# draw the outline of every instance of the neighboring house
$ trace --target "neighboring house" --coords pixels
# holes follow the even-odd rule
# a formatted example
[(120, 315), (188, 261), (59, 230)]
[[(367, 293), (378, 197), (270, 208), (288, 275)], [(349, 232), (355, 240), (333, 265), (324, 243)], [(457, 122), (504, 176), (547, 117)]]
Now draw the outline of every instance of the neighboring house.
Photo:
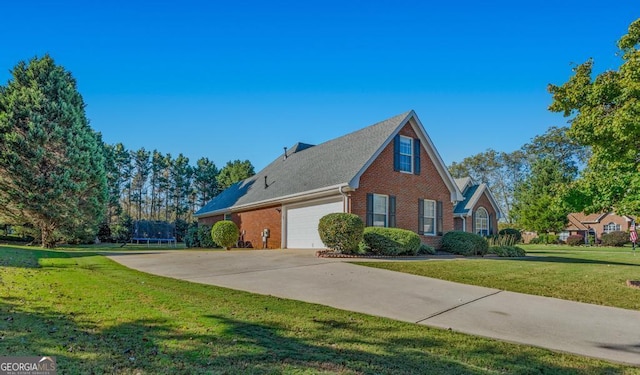
[[(443, 233), (454, 229), (454, 206), (464, 198), (414, 111), (410, 111), (317, 146), (298, 143), (254, 176), (230, 187), (217, 196), (195, 214), (200, 223), (209, 224), (225, 219), (234, 221), (244, 235), (244, 240), (251, 241), (255, 248), (325, 248), (317, 231), (319, 219), (328, 213), (347, 212), (360, 216), (367, 226), (397, 227), (417, 232), (423, 242), (439, 247)], [(267, 242), (262, 239), (266, 229), (268, 233)]]
[(602, 234), (609, 233), (615, 231), (628, 231), (631, 224), (634, 219), (627, 216), (621, 216), (611, 212), (585, 215), (584, 213), (572, 213), (568, 215), (568, 219), (569, 223), (563, 232), (559, 233), (559, 239), (565, 242), (569, 235), (580, 235), (584, 237), (587, 235), (593, 235), (597, 240), (601, 239)]
[(462, 193), (464, 198), (461, 202), (458, 202), (454, 209), (454, 226), (455, 230), (468, 232), (478, 234), (485, 236), (497, 234), (498, 229), (498, 221), (502, 215), (494, 197), (485, 183), (475, 184), (470, 177), (455, 179), (457, 186)]

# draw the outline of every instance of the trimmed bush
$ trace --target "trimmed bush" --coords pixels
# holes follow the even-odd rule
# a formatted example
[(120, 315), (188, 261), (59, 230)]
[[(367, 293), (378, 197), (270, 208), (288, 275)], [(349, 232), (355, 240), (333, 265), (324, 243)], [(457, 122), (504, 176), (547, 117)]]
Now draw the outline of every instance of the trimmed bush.
[(585, 244), (584, 237), (580, 235), (569, 235), (566, 240), (566, 244), (570, 246), (579, 246)]
[(436, 254), (436, 250), (433, 247), (423, 243), (421, 244), (420, 245), (417, 254), (418, 255), (434, 255)]
[(601, 244), (604, 246), (610, 246), (621, 247), (630, 242), (629, 234), (625, 232), (619, 231), (614, 231), (609, 233), (603, 234), (601, 238)]
[(488, 250), (488, 242), (482, 237), (476, 234), (460, 231), (452, 231), (444, 234), (442, 242), (442, 249), (449, 252), (465, 256), (474, 256), (479, 255), (484, 256)]
[(509, 236), (513, 238), (516, 243), (518, 243), (522, 242), (522, 234), (520, 230), (513, 228), (505, 228), (501, 230), (498, 233), (499, 236)]
[(211, 229), (211, 237), (214, 242), (228, 250), (237, 243), (239, 236), (239, 230), (235, 223), (231, 221), (227, 220), (223, 220), (215, 223)]
[(525, 250), (519, 247), (515, 246), (491, 246), (488, 251), (490, 254), (494, 254), (500, 257), (524, 257), (526, 254)]
[(391, 256), (400, 255), (416, 255), (419, 249), (421, 243), (420, 238), (417, 234), (411, 231), (397, 228), (367, 227), (364, 229), (363, 242), (359, 249), (363, 252), (370, 252), (379, 255), (387, 255)]
[(322, 241), (328, 248), (347, 254), (352, 254), (358, 252), (359, 245), (363, 238), (364, 228), (364, 224), (361, 218), (355, 214), (343, 213), (331, 213), (321, 218), (319, 222), (318, 229), (319, 234)]

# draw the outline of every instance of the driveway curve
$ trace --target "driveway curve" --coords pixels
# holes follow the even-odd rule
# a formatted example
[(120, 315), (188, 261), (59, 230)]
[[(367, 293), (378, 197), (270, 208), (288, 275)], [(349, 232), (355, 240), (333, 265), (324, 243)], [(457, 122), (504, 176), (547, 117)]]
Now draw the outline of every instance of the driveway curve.
[(178, 250), (174, 251), (109, 253), (108, 257), (128, 267), (148, 273), (200, 283), (325, 305), (342, 309), (461, 332), (640, 366), (640, 312), (509, 292), (350, 264), (351, 259), (317, 258), (312, 250), (193, 251)]

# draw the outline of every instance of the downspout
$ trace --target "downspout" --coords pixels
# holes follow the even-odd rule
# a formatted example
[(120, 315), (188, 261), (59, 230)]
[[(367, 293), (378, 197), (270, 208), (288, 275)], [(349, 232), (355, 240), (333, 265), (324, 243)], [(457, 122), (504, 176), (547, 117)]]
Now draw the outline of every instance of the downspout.
[(343, 188), (348, 187), (348, 185), (343, 185), (338, 188), (340, 194), (344, 197), (343, 204), (343, 208), (346, 213), (350, 213), (350, 209), (349, 205), (350, 205), (349, 195), (348, 193), (343, 191)]

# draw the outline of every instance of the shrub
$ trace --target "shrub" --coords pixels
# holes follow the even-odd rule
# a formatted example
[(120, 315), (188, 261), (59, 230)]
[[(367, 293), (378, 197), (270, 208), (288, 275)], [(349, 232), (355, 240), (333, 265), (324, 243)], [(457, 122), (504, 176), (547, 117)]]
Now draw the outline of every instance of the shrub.
[(513, 228), (504, 228), (498, 232), (499, 236), (511, 236), (517, 244), (518, 243), (522, 242), (522, 234), (520, 230)]
[(484, 238), (478, 235), (461, 231), (452, 231), (447, 233), (443, 236), (442, 249), (452, 253), (466, 256), (481, 255), (485, 255), (488, 250), (488, 243)]
[(214, 242), (228, 250), (237, 243), (239, 236), (239, 230), (235, 223), (231, 221), (227, 220), (223, 220), (215, 223), (211, 229), (211, 237)]
[(519, 247), (515, 246), (491, 246), (488, 252), (496, 255), (500, 257), (524, 257), (526, 254), (525, 250)]
[(620, 231), (612, 231), (614, 232), (607, 233), (602, 235), (601, 240), (602, 245), (607, 246), (623, 247), (626, 243), (630, 242), (629, 235), (628, 233)]
[(197, 237), (200, 247), (205, 248), (212, 248), (219, 246), (213, 241), (211, 231), (212, 227), (209, 225), (203, 224), (198, 226)]
[(421, 243), (420, 238), (417, 234), (411, 231), (397, 228), (368, 227), (364, 229), (363, 244), (359, 247), (362, 252), (371, 252), (380, 255), (388, 255), (392, 256), (399, 255), (416, 255), (419, 249)]
[(517, 237), (512, 235), (506, 234), (502, 234), (504, 235), (491, 236), (486, 238), (490, 247), (495, 246), (515, 246), (516, 243), (518, 243)]
[(566, 240), (566, 244), (570, 246), (579, 246), (583, 244), (584, 244), (584, 237), (580, 235), (569, 235)]
[(184, 238), (185, 246), (188, 248), (202, 247), (201, 246), (198, 234), (198, 226), (197, 221), (193, 223), (189, 224)]
[(530, 244), (558, 244), (559, 242), (559, 236), (554, 234), (539, 234), (537, 238), (535, 238), (531, 239)]
[(364, 224), (361, 218), (355, 214), (343, 213), (331, 213), (321, 218), (319, 222), (318, 229), (319, 234), (322, 241), (328, 248), (347, 254), (357, 253), (359, 245), (363, 238), (364, 228)]
[(434, 255), (436, 254), (436, 250), (433, 247), (423, 243), (421, 243), (418, 250), (417, 255)]

